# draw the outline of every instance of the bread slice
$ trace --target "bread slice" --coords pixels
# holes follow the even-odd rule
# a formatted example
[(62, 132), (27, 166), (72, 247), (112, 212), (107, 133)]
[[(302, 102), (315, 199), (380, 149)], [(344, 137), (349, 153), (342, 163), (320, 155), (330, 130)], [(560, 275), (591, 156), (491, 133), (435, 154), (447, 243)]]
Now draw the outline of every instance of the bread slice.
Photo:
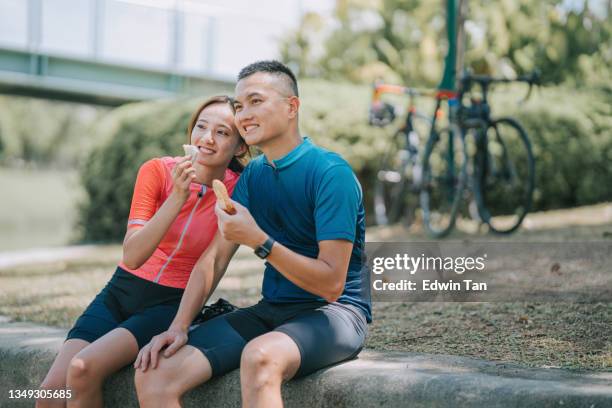
[(193, 163), (195, 162), (197, 155), (199, 152), (198, 148), (196, 146), (188, 144), (182, 144), (185, 154), (190, 156), (189, 160)]
[(215, 179), (212, 183), (213, 190), (217, 198), (217, 200), (221, 202), (221, 205), (225, 212), (231, 215), (235, 214), (236, 210), (231, 201), (226, 188), (224, 184), (219, 180)]

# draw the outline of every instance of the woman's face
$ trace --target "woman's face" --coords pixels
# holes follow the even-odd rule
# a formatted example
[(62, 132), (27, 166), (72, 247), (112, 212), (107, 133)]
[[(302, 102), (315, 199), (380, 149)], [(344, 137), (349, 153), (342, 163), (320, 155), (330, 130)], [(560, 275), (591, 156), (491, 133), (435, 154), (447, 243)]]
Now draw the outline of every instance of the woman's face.
[(227, 104), (221, 103), (215, 103), (203, 109), (200, 113), (191, 134), (191, 144), (198, 147), (199, 152), (196, 158), (196, 164), (213, 167), (227, 167), (232, 158), (244, 148), (242, 143), (240, 143), (240, 137), (234, 124), (234, 115), (232, 110)]

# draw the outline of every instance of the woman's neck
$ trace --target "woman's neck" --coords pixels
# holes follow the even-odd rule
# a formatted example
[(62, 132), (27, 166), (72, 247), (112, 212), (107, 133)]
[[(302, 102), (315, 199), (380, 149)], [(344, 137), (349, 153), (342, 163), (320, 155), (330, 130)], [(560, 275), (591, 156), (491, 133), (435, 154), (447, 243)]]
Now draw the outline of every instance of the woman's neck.
[(223, 181), (225, 173), (226, 167), (212, 167), (200, 165), (195, 166), (196, 171), (195, 173), (196, 177), (194, 182), (206, 185), (210, 187), (214, 179), (218, 179)]

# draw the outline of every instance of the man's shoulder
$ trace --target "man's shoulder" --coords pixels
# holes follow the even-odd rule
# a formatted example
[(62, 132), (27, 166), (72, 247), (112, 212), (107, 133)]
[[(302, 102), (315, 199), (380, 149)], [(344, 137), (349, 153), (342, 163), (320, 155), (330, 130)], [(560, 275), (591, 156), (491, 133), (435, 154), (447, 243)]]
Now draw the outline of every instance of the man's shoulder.
[(350, 164), (339, 154), (317, 145), (314, 145), (312, 149), (308, 152), (311, 160), (316, 163), (315, 169), (322, 175), (332, 168), (338, 167), (351, 169)]
[(242, 173), (241, 174), (241, 178), (253, 171), (264, 166), (264, 156), (265, 155), (261, 154), (251, 159), (245, 167)]

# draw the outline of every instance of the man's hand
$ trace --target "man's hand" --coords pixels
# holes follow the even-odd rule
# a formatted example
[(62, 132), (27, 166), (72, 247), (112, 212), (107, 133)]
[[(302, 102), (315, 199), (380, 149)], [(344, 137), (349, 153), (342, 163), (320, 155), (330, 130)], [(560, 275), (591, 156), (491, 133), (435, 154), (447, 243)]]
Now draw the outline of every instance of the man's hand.
[(164, 357), (170, 357), (186, 343), (188, 338), (187, 333), (181, 330), (173, 329), (171, 328), (165, 332), (153, 337), (149, 343), (141, 349), (134, 364), (134, 369), (141, 369), (143, 372), (147, 370), (149, 366), (153, 369), (157, 368), (159, 358), (159, 354), (164, 347), (168, 346), (164, 352)]
[(218, 200), (215, 208), (215, 212), (218, 218), (219, 230), (224, 239), (239, 244), (246, 245), (254, 249), (263, 244), (267, 238), (267, 234), (259, 227), (247, 208), (232, 200), (232, 202), (236, 210), (236, 214), (230, 215), (225, 212)]

